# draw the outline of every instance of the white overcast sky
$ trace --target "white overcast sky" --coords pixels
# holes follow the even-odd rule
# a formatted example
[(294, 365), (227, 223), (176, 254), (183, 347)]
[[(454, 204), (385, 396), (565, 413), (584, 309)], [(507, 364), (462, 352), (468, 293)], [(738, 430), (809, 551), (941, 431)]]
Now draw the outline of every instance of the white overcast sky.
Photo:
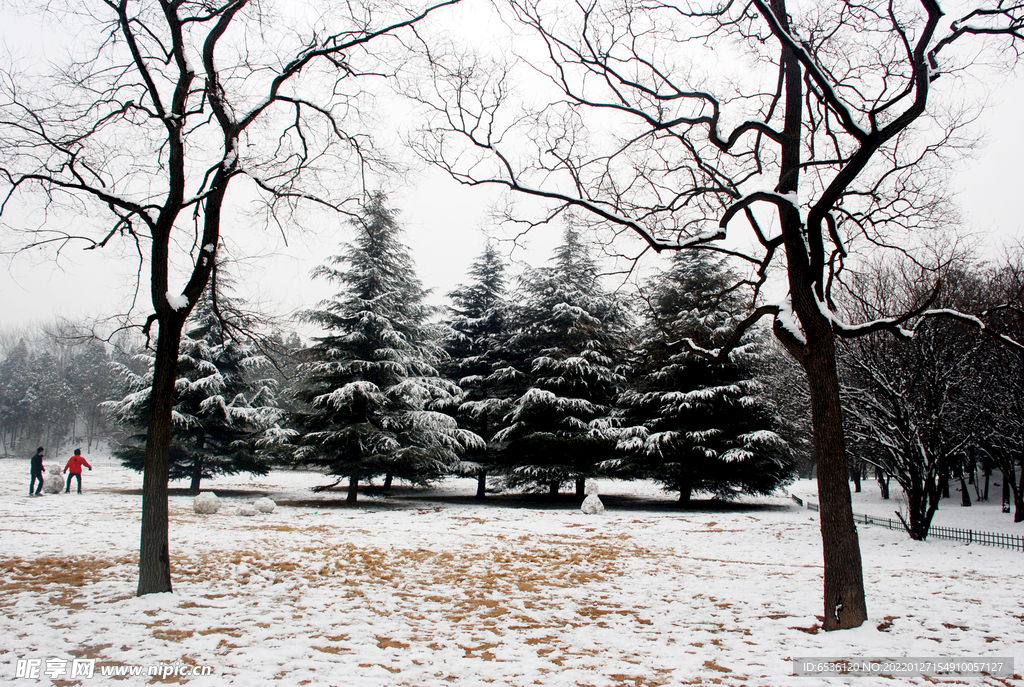
[[(109, 252), (85, 251), (71, 245), (55, 261), (52, 249), (41, 249), (0, 263), (0, 326), (10, 327), (29, 322), (45, 322), (59, 316), (74, 319), (89, 319), (112, 315), (126, 306), (135, 281), (133, 261)], [(420, 278), (440, 296), (465, 280), (465, 270), (482, 249), (485, 239), (481, 229), (492, 226), (488, 210), (497, 197), (496, 192), (462, 187), (435, 171), (410, 179), (410, 184), (391, 194), (391, 204), (399, 208)], [(968, 230), (985, 235), (984, 242), (995, 255), (999, 246), (1024, 238), (1018, 203), (1021, 192), (1021, 162), (1024, 158), (1024, 140), (1020, 123), (1024, 105), (1024, 80), (1018, 79), (993, 90), (991, 105), (976, 122), (977, 131), (985, 133), (985, 144), (972, 159), (960, 164), (953, 177)], [(352, 236), (340, 220), (335, 230), (289, 236), (288, 247), (274, 235), (263, 235), (260, 256), (244, 261), (236, 295), (257, 302), (279, 314), (314, 305), (317, 299), (330, 295), (329, 287), (309, 283), (309, 271), (326, 257), (337, 253), (338, 244)], [(26, 38), (39, 30), (29, 21), (10, 21), (0, 0), (0, 36), (6, 49), (19, 54)], [(530, 252), (516, 251), (513, 256), (537, 264), (545, 262), (558, 238), (550, 228), (529, 238)], [(148, 311), (149, 293), (142, 292), (136, 312), (142, 319)], [(229, 243), (238, 232), (227, 225), (223, 233)]]

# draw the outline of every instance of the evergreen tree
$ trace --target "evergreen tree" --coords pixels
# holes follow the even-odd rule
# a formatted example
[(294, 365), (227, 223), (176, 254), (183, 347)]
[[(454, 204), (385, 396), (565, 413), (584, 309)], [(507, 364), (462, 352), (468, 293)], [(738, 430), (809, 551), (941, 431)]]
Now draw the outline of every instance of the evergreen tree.
[(313, 276), (341, 286), (341, 291), (300, 317), (326, 331), (307, 351), (308, 361), (301, 364), (296, 399), (303, 405), (294, 415), (303, 435), (295, 455), (300, 463), (325, 467), (330, 474), (349, 480), (348, 501), (356, 502), (359, 482), (383, 475), (387, 487), (393, 477), (423, 484), (453, 471), (465, 450), (480, 447), (480, 438), (458, 427), (455, 419), (434, 409), (436, 402), (459, 394), (459, 387), (441, 378), (435, 366), (443, 356), (434, 328), (427, 321), (433, 310), (425, 301), (427, 293), (417, 277), (393, 209), (386, 207), (386, 199), (380, 192), (371, 197), (354, 223), (357, 237), (340, 254), (315, 270)]
[(735, 349), (726, 363), (716, 363), (691, 352), (682, 342), (688, 339), (701, 348), (712, 349), (723, 345), (743, 312), (743, 301), (732, 287), (737, 281), (724, 262), (699, 251), (680, 251), (673, 256), (670, 268), (649, 281), (645, 290), (648, 310), (642, 332), (636, 380), (619, 399), (622, 414), (619, 447), (627, 456), (616, 464), (620, 475), (654, 479), (688, 503), (693, 492), (710, 493), (722, 498), (732, 498), (740, 492), (768, 494), (792, 478), (793, 466), (788, 444), (777, 434), (778, 422), (756, 376), (755, 367), (761, 353), (760, 344), (751, 337)]
[(596, 464), (610, 457), (615, 445), (605, 431), (614, 399), (625, 381), (621, 369), (622, 347), (629, 317), (623, 300), (602, 288), (596, 264), (575, 227), (570, 222), (549, 266), (527, 272), (520, 281), (523, 304), (516, 316), (515, 334), (506, 342), (507, 353), (522, 375), (506, 374), (520, 389), (505, 418), (505, 427), (493, 437), (505, 445), (502, 458), (509, 486), (543, 486), (554, 496), (565, 481), (575, 481), (577, 495), (582, 496), (584, 480), (596, 473)]
[[(276, 381), (264, 375), (269, 363), (244, 333), (250, 324), (247, 317), (239, 312), (230, 298), (220, 292), (215, 275), (186, 323), (179, 351), (178, 378), (175, 385), (169, 479), (190, 479), (190, 492), (199, 493), (201, 480), (244, 472), (263, 475), (269, 471), (268, 461), (262, 453), (264, 447), (286, 440), (294, 433), (281, 425), (283, 413), (275, 400)], [(136, 353), (131, 364), (114, 363), (128, 392), (121, 400), (107, 404), (115, 420), (128, 431), (113, 452), (127, 467), (139, 471), (143, 470), (148, 409), (154, 357), (151, 351)]]
[(518, 376), (509, 366), (505, 344), (509, 336), (511, 310), (506, 298), (505, 265), (495, 247), (490, 243), (469, 269), (470, 284), (459, 286), (448, 294), (451, 302), (444, 346), (449, 357), (441, 369), (447, 378), (456, 381), (462, 390), (461, 394), (439, 406), (458, 420), (459, 425), (473, 431), (488, 444), (480, 450), (467, 455), (461, 466), (462, 473), (475, 475), (478, 481), (477, 498), (485, 498), (487, 474), (498, 466), (492, 441), (496, 432), (503, 427), (502, 419), (511, 406), (510, 381)]

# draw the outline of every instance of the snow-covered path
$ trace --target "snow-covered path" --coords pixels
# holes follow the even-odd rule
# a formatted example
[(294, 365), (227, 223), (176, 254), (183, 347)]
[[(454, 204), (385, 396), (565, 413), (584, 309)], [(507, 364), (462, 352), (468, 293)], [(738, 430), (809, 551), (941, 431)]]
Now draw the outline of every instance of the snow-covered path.
[[(364, 500), (357, 509), (339, 507), (344, 494), (314, 495), (307, 490), (325, 479), (310, 473), (276, 472), (264, 478), (233, 477), (208, 484), (227, 501), (219, 515), (196, 516), (186, 495), (171, 496), (171, 541), (174, 593), (135, 598), (141, 478), (99, 458), (84, 476), (84, 494), (27, 497), (28, 461), (0, 460), (1, 669), (5, 684), (34, 684), (36, 680), (15, 678), (18, 658), (96, 658), (96, 677), (49, 684), (148, 684), (170, 680), (195, 685), (411, 685), (859, 685), (929, 684), (937, 678), (793, 677), (791, 659), (799, 657), (1015, 657), (1018, 673), (1024, 672), (1024, 553), (937, 541), (919, 543), (881, 528), (860, 528), (871, 622), (855, 631), (818, 633), (821, 588), (820, 541), (816, 517), (785, 498), (761, 499), (742, 509), (681, 512), (665, 506), (610, 508), (602, 517), (525, 502), (506, 508), (471, 503), (472, 480), (455, 480), (432, 492), (386, 500)], [(102, 678), (101, 667), (167, 665), (179, 662), (213, 668), (213, 676)], [(248, 518), (233, 514), (236, 506), (265, 493), (282, 503), (274, 513)], [(603, 482), (602, 493), (658, 497), (652, 486)], [(1024, 684), (1019, 678), (937, 679), (956, 684)]]

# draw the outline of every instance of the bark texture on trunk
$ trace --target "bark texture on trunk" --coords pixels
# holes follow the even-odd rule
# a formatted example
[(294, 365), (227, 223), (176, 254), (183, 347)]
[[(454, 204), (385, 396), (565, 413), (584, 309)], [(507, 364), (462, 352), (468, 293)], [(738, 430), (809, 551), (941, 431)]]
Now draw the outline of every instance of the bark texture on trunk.
[(346, 501), (347, 503), (352, 504), (357, 503), (358, 489), (358, 477), (354, 475), (350, 477)]
[(825, 631), (858, 627), (867, 620), (859, 540), (853, 516), (846, 457), (839, 384), (836, 365), (834, 339), (830, 330), (808, 347), (808, 354), (804, 361), (810, 388), (814, 442), (818, 461), (818, 485), (821, 529), (823, 542)]
[(164, 327), (162, 322), (158, 332), (144, 468), (140, 546), (138, 595), (172, 591), (169, 560), (168, 503), (169, 452), (174, 391), (181, 326), (172, 324)]
[(486, 499), (486, 489), (487, 477), (486, 472), (482, 472), (477, 475), (477, 490), (475, 495), (475, 499)]

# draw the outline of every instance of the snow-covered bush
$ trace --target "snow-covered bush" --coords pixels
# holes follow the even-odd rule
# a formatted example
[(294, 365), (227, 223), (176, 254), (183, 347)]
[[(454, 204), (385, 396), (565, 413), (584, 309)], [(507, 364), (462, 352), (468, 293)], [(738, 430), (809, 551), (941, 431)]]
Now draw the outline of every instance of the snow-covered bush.
[(220, 500), (213, 492), (205, 492), (198, 495), (194, 500), (193, 508), (196, 513), (203, 514), (213, 514), (217, 513), (220, 507)]
[(276, 504), (272, 499), (266, 497), (259, 499), (253, 503), (253, 507), (258, 511), (264, 513), (270, 513), (274, 511)]

